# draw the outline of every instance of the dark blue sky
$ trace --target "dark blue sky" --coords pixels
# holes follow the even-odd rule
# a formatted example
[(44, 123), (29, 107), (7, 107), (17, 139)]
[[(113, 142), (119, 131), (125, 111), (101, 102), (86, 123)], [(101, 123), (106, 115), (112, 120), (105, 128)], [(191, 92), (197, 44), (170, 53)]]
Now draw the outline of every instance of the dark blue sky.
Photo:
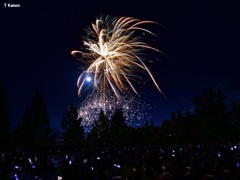
[(153, 108), (150, 113), (157, 126), (165, 118), (169, 118), (171, 111), (191, 109), (193, 97), (200, 96), (204, 89), (221, 87), (226, 94), (229, 102), (233, 100), (240, 101), (240, 75), (239, 70), (240, 50), (240, 2), (234, 1), (225, 2), (213, 1), (165, 1), (149, 0), (142, 3), (136, 0), (128, 1), (100, 1), (90, 0), (76, 3), (68, 1), (62, 2), (51, 0), (46, 2), (40, 2), (24, 1), (20, 2), (20, 8), (5, 8), (2, 2), (0, 11), (1, 29), (0, 54), (0, 77), (3, 81), (10, 100), (9, 105), (13, 128), (20, 121), (27, 105), (30, 105), (32, 97), (37, 90), (41, 92), (47, 105), (53, 127), (60, 127), (61, 119), (65, 113), (67, 107), (71, 102), (80, 103), (77, 93), (76, 81), (81, 72), (79, 68), (82, 64), (71, 56), (70, 52), (82, 46), (83, 29), (90, 26), (99, 15), (124, 16), (130, 16), (146, 20), (152, 20), (162, 24), (151, 29), (159, 36), (153, 45), (164, 52), (168, 57), (158, 54), (146, 54), (155, 63), (149, 65), (167, 99), (157, 92), (149, 79), (148, 85), (139, 86), (140, 91), (148, 92), (146, 96)]

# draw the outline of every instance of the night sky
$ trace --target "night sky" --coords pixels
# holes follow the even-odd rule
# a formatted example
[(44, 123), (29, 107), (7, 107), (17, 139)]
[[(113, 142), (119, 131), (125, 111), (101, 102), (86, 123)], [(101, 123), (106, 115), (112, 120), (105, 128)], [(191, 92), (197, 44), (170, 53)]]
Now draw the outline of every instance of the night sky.
[(114, 1), (97, 1), (93, 0), (73, 2), (69, 1), (63, 2), (51, 0), (45, 2), (19, 1), (20, 7), (13, 8), (4, 7), (4, 3), (0, 4), (1, 35), (0, 46), (0, 78), (4, 83), (5, 90), (9, 96), (9, 107), (13, 129), (20, 121), (27, 105), (31, 104), (32, 97), (36, 91), (41, 91), (49, 113), (52, 127), (61, 128), (61, 118), (66, 112), (68, 105), (73, 102), (78, 104), (84, 99), (78, 97), (76, 83), (78, 77), (82, 72), (80, 68), (83, 64), (71, 56), (71, 51), (79, 49), (82, 45), (82, 38), (85, 34), (84, 28), (90, 27), (92, 22), (101, 15), (110, 15), (114, 17), (127, 16), (135, 17), (144, 20), (152, 20), (158, 22), (161, 26), (151, 26), (150, 29), (159, 36), (154, 38), (153, 45), (167, 55), (148, 52), (147, 57), (154, 63), (148, 63), (149, 66), (166, 97), (162, 96), (153, 85), (150, 79), (146, 80), (147, 84), (137, 85), (139, 91), (146, 93), (145, 98), (152, 105), (153, 109), (149, 112), (156, 125), (159, 125), (164, 118), (169, 118), (172, 111), (176, 112), (179, 108), (183, 110), (192, 110), (193, 106), (192, 100), (195, 96), (199, 97), (205, 89), (221, 87), (227, 97), (226, 102), (236, 101), (240, 102), (240, 11), (240, 2), (236, 0), (228, 1), (177, 1), (146, 0), (142, 2), (134, 0)]

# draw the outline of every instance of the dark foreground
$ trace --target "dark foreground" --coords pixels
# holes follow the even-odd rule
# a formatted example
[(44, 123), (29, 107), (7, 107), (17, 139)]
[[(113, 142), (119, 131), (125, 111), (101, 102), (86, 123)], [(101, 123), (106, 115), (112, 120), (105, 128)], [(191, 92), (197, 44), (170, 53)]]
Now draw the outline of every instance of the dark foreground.
[(173, 179), (186, 180), (191, 179), (195, 180), (204, 179), (218, 179), (216, 180), (240, 179), (240, 144), (236, 143), (228, 143), (224, 144), (216, 143), (209, 145), (190, 144), (180, 145), (158, 146), (120, 147), (86, 147), (62, 146), (17, 148), (13, 148), (6, 150), (1, 150), (0, 167), (0, 180), (61, 180), (83, 179), (90, 180), (104, 180), (117, 179), (122, 180)]

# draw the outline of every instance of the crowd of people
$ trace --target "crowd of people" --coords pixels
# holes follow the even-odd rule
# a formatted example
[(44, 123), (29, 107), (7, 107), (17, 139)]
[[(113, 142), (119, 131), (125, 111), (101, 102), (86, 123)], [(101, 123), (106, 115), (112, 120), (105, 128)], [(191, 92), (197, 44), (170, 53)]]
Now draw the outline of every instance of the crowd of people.
[(45, 147), (13, 148), (6, 150), (1, 150), (0, 165), (0, 180), (62, 180), (82, 179), (91, 180), (108, 180), (112, 179), (127, 180), (156, 179), (160, 179), (164, 180), (169, 179), (189, 180), (191, 179), (195, 180), (218, 179), (216, 180), (240, 179), (240, 144), (236, 143), (228, 143), (224, 144), (216, 143), (210, 144), (189, 144), (161, 146), (156, 145), (152, 146), (116, 147), (86, 147), (64, 146)]

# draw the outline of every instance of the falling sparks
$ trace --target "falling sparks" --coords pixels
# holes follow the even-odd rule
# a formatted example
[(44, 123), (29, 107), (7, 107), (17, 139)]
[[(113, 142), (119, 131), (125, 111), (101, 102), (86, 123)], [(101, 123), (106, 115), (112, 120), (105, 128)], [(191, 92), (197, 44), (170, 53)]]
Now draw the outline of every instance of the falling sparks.
[(81, 103), (78, 110), (78, 114), (82, 119), (82, 124), (81, 124), (85, 129), (86, 131), (90, 131), (93, 123), (94, 123), (94, 120), (98, 120), (100, 111), (104, 109), (105, 109), (105, 114), (110, 120), (116, 109), (121, 108), (123, 112), (123, 114), (126, 120), (127, 125), (134, 127), (137, 127), (142, 125), (144, 120), (144, 122), (150, 119), (148, 112), (151, 108), (151, 106), (143, 101), (138, 95), (132, 93), (128, 93), (123, 97), (116, 98), (116, 96), (112, 94), (113, 95), (108, 95), (108, 97), (105, 102), (100, 98), (100, 94), (99, 92), (95, 90), (95, 91), (88, 95), (85, 100)]

